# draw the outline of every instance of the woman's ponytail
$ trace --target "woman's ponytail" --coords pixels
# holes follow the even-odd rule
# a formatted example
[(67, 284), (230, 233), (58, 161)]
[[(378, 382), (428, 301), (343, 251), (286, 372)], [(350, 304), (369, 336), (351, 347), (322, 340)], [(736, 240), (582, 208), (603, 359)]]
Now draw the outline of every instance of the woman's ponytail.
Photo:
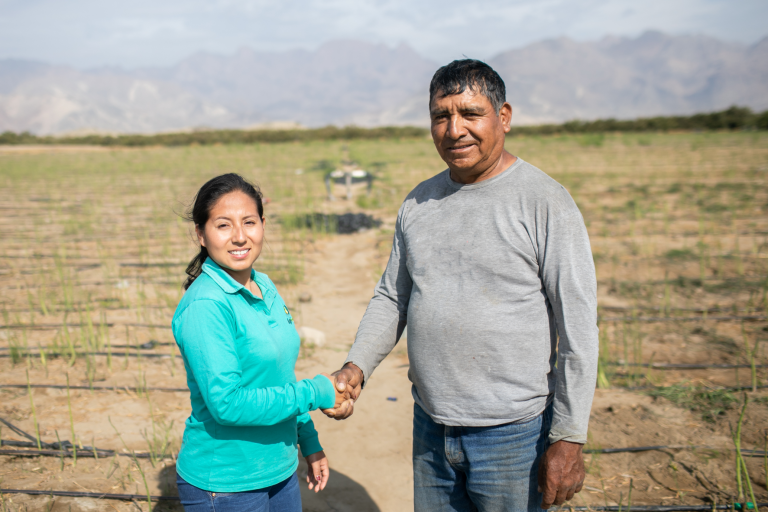
[(188, 276), (183, 286), (184, 290), (187, 290), (194, 281), (202, 273), (202, 266), (208, 256), (208, 252), (205, 247), (201, 246), (198, 254), (191, 260), (186, 269), (186, 273)]

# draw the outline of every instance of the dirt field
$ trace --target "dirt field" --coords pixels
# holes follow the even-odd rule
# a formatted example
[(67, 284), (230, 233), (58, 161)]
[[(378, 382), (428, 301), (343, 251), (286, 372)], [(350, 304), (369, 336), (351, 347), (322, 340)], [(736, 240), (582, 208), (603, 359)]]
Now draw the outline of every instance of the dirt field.
[[(341, 365), (387, 257), (398, 203), (415, 184), (443, 168), (428, 140), (98, 151), (53, 151), (43, 148), (1, 150), (0, 295), (0, 418), (35, 436), (37, 423), (42, 443), (76, 440), (79, 457), (46, 456), (0, 455), (0, 488), (175, 496), (174, 458), (189, 410), (188, 393), (146, 388), (186, 388), (184, 370), (169, 330), (170, 318), (181, 294), (184, 267), (194, 251), (187, 224), (178, 216), (202, 181), (221, 172), (239, 172), (260, 183), (268, 199), (268, 247), (256, 266), (274, 278), (299, 324), (325, 332), (325, 346), (305, 345), (295, 371), (300, 379)], [(742, 449), (762, 452), (744, 458), (757, 502), (768, 502), (765, 450), (768, 422), (768, 389), (743, 392), (724, 387), (768, 385), (768, 300), (768, 134), (740, 133), (511, 138), (507, 148), (560, 181), (576, 199), (587, 222), (598, 272), (601, 338), (601, 376), (592, 411), (588, 449), (668, 445), (672, 447), (638, 453), (586, 454), (587, 482), (572, 506), (627, 504), (631, 488), (632, 505), (722, 504), (737, 498), (734, 437), (745, 395), (749, 400), (741, 428)], [(336, 422), (312, 413), (334, 473), (326, 492), (303, 495), (306, 511), (399, 511), (412, 509), (411, 442), (412, 401), (404, 346), (399, 345), (371, 378), (349, 421)], [(148, 510), (146, 498), (127, 501), (7, 494), (1, 494), (4, 510)], [(345, 164), (374, 170), (377, 177), (370, 197), (360, 187), (352, 200), (326, 201), (322, 178), (324, 170)], [(381, 227), (349, 235), (330, 234), (306, 221), (308, 213), (340, 213), (365, 212), (383, 220)], [(3, 450), (38, 450), (37, 444), (2, 424)], [(665, 363), (732, 365), (727, 368), (659, 368)], [(154, 510), (181, 510), (172, 500), (153, 503)], [(152, 454), (146, 459), (132, 459), (131, 452)], [(28, 389), (27, 384), (60, 386)]]

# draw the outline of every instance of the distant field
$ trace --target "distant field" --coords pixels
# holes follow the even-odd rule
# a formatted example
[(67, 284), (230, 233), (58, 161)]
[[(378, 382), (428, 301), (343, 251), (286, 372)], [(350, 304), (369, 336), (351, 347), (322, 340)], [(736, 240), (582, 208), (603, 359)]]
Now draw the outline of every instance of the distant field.
[[(189, 224), (180, 216), (201, 184), (218, 173), (237, 172), (259, 184), (267, 198), (267, 248), (255, 266), (271, 275), (290, 301), (296, 301), (295, 284), (303, 282), (307, 249), (314, 240), (340, 236), (284, 223), (314, 213), (365, 212), (385, 221), (377, 233), (381, 258), (372, 264), (380, 273), (391, 242), (393, 220), (403, 198), (416, 184), (445, 168), (429, 139), (339, 141), (133, 149), (60, 150), (55, 147), (0, 149), (1, 210), (0, 287), (0, 416), (33, 432), (32, 423), (63, 425), (41, 434), (47, 441), (72, 438), (65, 406), (53, 420), (40, 408), (33, 415), (29, 397), (45, 401), (46, 391), (2, 388), (6, 384), (37, 383), (64, 385), (67, 371), (72, 385), (130, 387), (122, 395), (134, 408), (187, 406), (183, 392), (175, 399), (143, 389), (147, 386), (184, 385), (183, 368), (168, 328), (181, 292), (185, 266), (195, 251)], [(515, 137), (507, 140), (508, 150), (548, 173), (567, 188), (581, 209), (590, 234), (599, 283), (601, 342), (600, 387), (639, 388), (675, 406), (693, 410), (723, 436), (736, 426), (742, 396), (737, 390), (712, 390), (717, 387), (768, 385), (768, 132), (668, 134), (637, 133)], [(156, 453), (178, 450), (180, 425), (173, 426), (160, 414), (152, 422), (117, 425), (132, 450)], [(376, 176), (370, 196), (359, 186), (352, 201), (327, 202), (323, 174), (346, 164), (371, 171)], [(733, 457), (729, 454), (712, 463), (721, 465), (722, 481), (705, 489), (694, 476), (686, 476), (686, 492), (663, 504), (704, 503), (711, 494), (722, 503), (737, 493)], [(768, 392), (751, 392), (743, 433), (743, 447), (762, 449), (768, 417)], [(88, 484), (99, 491), (146, 493), (141, 476), (130, 469), (130, 460), (114, 456), (118, 469)], [(173, 485), (160, 459), (141, 462), (154, 494)], [(758, 501), (768, 501), (762, 458), (745, 459)], [(74, 411), (104, 425), (104, 445), (122, 446), (97, 403), (90, 413)], [(24, 459), (0, 455), (0, 488), (11, 488), (8, 475), (27, 464)], [(80, 489), (55, 482), (62, 470), (55, 458), (34, 475), (54, 488)], [(719, 368), (697, 369), (648, 367), (653, 363), (731, 365)], [(634, 495), (648, 504), (660, 500), (651, 487)], [(96, 471), (81, 460), (69, 477)], [(668, 471), (667, 486), (679, 490), (677, 469)], [(88, 407), (88, 391), (74, 391), (83, 407)], [(161, 343), (147, 349), (136, 347), (151, 340)], [(18, 439), (2, 428), (2, 440)], [(706, 439), (690, 439), (688, 444), (708, 444)], [(605, 446), (604, 441), (592, 438), (593, 446)], [(66, 405), (64, 391), (54, 396)], [(591, 473), (600, 477), (599, 461)]]

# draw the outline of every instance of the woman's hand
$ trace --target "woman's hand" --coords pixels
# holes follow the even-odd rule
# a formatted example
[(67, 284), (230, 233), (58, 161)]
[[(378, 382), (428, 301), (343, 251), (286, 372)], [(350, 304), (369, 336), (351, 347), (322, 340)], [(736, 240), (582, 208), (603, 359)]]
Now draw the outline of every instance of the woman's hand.
[(321, 451), (305, 457), (307, 463), (308, 471), (307, 476), (308, 488), (315, 491), (316, 493), (325, 488), (330, 474), (329, 466), (327, 458), (323, 451)]

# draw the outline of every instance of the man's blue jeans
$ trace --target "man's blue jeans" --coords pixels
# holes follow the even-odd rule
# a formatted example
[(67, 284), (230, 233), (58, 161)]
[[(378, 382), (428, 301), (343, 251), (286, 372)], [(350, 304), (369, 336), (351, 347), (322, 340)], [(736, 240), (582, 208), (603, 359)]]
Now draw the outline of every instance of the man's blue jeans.
[(177, 474), (177, 484), (181, 502), (184, 507), (185, 512), (301, 512), (302, 508), (300, 491), (297, 473), (282, 482), (266, 488), (257, 490), (231, 493), (210, 492), (196, 487), (190, 484)]
[(413, 438), (414, 500), (415, 512), (454, 511), (507, 512), (540, 511), (542, 496), (537, 489), (538, 463), (547, 447), (552, 415), (551, 406), (541, 415), (525, 423), (512, 423), (489, 427), (459, 427), (442, 425), (435, 422), (415, 403)]

